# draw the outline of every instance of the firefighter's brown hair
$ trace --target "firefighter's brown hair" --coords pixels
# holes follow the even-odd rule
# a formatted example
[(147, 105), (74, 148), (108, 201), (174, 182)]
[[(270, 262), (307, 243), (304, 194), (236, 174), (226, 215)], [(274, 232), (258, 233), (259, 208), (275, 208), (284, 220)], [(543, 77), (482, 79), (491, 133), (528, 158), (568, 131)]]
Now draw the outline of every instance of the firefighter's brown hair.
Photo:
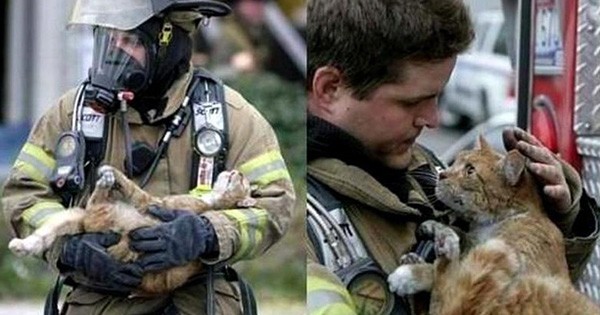
[(393, 65), (407, 61), (425, 62), (441, 60), (454, 56), (467, 49), (474, 36), (472, 23), (467, 9), (462, 0), (309, 0), (307, 30), (308, 46), (308, 83), (309, 89), (316, 70), (324, 66), (333, 66), (341, 72), (345, 83), (353, 92), (354, 96), (360, 99), (366, 98), (372, 91), (382, 84), (401, 80), (402, 73), (391, 71)]

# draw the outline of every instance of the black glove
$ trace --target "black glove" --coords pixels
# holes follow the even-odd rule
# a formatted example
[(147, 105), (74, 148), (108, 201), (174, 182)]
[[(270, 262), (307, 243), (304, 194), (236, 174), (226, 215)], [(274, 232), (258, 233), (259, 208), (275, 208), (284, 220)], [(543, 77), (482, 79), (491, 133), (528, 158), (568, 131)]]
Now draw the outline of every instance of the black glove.
[(202, 256), (206, 257), (216, 255), (218, 251), (218, 243), (215, 231), (212, 225), (206, 218), (187, 211), (179, 210), (169, 210), (152, 205), (148, 211), (165, 223), (152, 227), (135, 229), (129, 233), (131, 248), (143, 254), (137, 261), (145, 272), (149, 271), (162, 270), (176, 266), (183, 265)]
[(111, 257), (106, 250), (106, 248), (117, 243), (121, 237), (115, 233), (87, 233), (69, 236), (63, 246), (58, 262), (58, 267), (61, 272), (66, 273), (76, 271), (81, 273), (90, 280), (90, 286), (95, 288), (118, 292), (130, 292), (141, 284), (142, 278), (142, 270), (138, 265), (122, 263)]

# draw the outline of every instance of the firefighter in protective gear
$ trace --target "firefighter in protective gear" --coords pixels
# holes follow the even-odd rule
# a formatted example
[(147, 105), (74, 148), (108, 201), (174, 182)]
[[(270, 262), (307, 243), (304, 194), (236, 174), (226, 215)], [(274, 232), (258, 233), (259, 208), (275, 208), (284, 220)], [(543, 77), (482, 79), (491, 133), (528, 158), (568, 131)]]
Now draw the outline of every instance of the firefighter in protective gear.
[[(295, 197), (291, 181), (272, 128), (256, 109), (237, 92), (225, 85), (224, 94), (228, 140), (224, 169), (238, 169), (247, 176), (256, 190), (252, 193), (257, 202), (254, 207), (205, 212), (200, 217), (160, 208), (151, 210), (163, 223), (153, 228), (136, 230), (131, 244), (139, 249), (145, 262), (125, 264), (112, 260), (105, 249), (118, 241), (119, 236), (112, 234), (84, 234), (60, 238), (43, 256), (50, 265), (66, 276), (73, 289), (67, 296), (63, 311), (67, 314), (157, 314), (174, 309), (183, 314), (203, 314), (206, 309), (206, 282), (193, 281), (165, 296), (145, 297), (126, 297), (140, 282), (142, 272), (183, 264), (197, 258), (207, 264), (229, 264), (259, 256), (282, 237), (288, 227)], [(108, 164), (123, 171), (127, 168), (125, 134), (135, 142), (151, 144), (159, 143), (167, 122), (179, 109), (195, 77), (190, 61), (192, 47), (189, 34), (205, 17), (226, 14), (217, 2), (205, 0), (77, 0), (70, 23), (93, 25), (95, 42), (93, 61), (88, 80), (90, 88), (85, 97), (98, 112), (107, 113), (108, 124), (103, 139), (105, 147), (103, 159), (98, 164)], [(70, 209), (50, 186), (50, 178), (57, 163), (55, 146), (61, 132), (72, 130), (76, 92), (74, 88), (62, 96), (35, 124), (11, 171), (2, 196), (2, 206), (14, 232), (19, 237), (24, 237), (56, 215)], [(180, 137), (173, 137), (159, 160), (144, 189), (155, 196), (202, 193), (207, 188), (191, 185), (190, 175), (194, 167), (194, 128), (189, 124)], [(214, 286), (217, 313), (225, 314), (241, 314), (239, 291), (234, 284), (216, 276)], [(124, 90), (136, 94), (124, 116), (127, 124), (121, 125), (112, 113), (118, 107), (118, 94)], [(91, 189), (88, 184), (75, 199), (74, 207), (83, 207)], [(138, 174), (132, 178), (139, 182), (142, 176)]]
[[(328, 239), (309, 229), (308, 235), (307, 299), (308, 313), (312, 315), (337, 314), (427, 314), (428, 302), (418, 296), (410, 301), (390, 297), (385, 277), (359, 277), (369, 271), (362, 265), (348, 264), (341, 248), (346, 244), (370, 258), (385, 275), (397, 269), (404, 254), (413, 251), (428, 256), (415, 235), (418, 224), (430, 218), (451, 224), (447, 208), (434, 199), (438, 169), (443, 166), (430, 151), (417, 144), (416, 140), (424, 128), (435, 128), (438, 124), (437, 100), (452, 71), (458, 54), (467, 48), (473, 37), (472, 24), (462, 1), (448, 0), (423, 1), (345, 0), (309, 0), (307, 30), (309, 58), (307, 146), (308, 177), (320, 185), (308, 199), (309, 226), (325, 225), (334, 217), (343, 237)], [(572, 168), (539, 144), (532, 136), (521, 130), (511, 129), (505, 133), (505, 146), (509, 149), (515, 148), (530, 159), (530, 171), (539, 179), (549, 206), (546, 211), (565, 236), (567, 261), (573, 278), (577, 277), (593, 249), (599, 230), (597, 205), (582, 189), (580, 178)], [(327, 200), (321, 188), (325, 189), (339, 204)]]

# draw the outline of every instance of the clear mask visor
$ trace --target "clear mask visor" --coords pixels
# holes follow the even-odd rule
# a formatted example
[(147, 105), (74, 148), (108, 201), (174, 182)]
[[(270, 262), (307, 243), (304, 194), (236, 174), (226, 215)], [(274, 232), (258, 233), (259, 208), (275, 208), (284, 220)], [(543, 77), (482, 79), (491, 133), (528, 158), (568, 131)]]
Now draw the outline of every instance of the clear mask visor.
[(90, 72), (90, 78), (93, 85), (99, 86), (105, 89), (117, 92), (126, 90), (135, 92), (143, 88), (147, 81), (149, 76), (148, 66), (149, 60), (148, 50), (140, 36), (133, 32), (101, 27), (94, 30), (94, 47), (92, 68)]

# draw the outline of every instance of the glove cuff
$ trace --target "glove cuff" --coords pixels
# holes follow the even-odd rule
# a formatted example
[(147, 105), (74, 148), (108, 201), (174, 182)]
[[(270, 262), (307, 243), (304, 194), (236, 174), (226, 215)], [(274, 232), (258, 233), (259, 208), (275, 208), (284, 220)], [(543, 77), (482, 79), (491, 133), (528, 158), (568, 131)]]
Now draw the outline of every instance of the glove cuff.
[(211, 222), (207, 218), (203, 216), (199, 216), (200, 220), (202, 221), (205, 232), (203, 234), (206, 236), (205, 241), (206, 247), (206, 251), (199, 258), (210, 260), (218, 258), (219, 254), (219, 247), (218, 240), (215, 229)]
[(54, 271), (58, 273), (63, 273), (67, 272), (72, 271), (72, 268), (68, 266), (61, 261), (63, 254), (63, 248), (68, 238), (64, 236), (56, 239), (53, 243), (49, 249), (44, 252), (43, 258)]

